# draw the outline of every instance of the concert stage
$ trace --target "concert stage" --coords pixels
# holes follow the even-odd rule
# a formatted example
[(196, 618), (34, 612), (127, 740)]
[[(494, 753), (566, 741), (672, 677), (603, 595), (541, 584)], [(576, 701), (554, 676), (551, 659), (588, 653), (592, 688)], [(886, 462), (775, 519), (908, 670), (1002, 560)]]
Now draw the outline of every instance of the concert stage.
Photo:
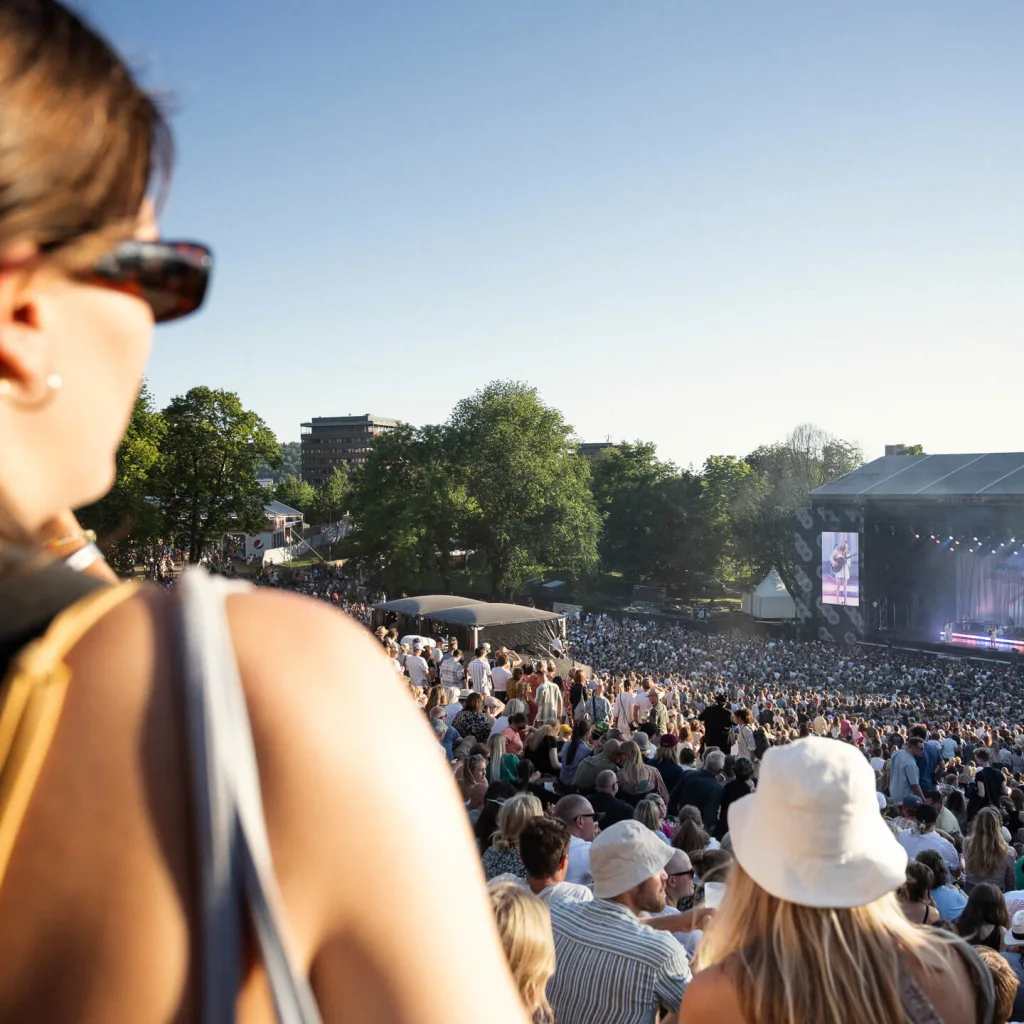
[[(811, 493), (811, 508), (798, 510), (794, 542), (797, 615), (804, 627), (820, 639), (841, 642), (897, 643), (970, 656), (970, 652), (1011, 658), (1024, 652), (1024, 453), (972, 455), (885, 456)], [(952, 630), (952, 643), (945, 643), (947, 628)], [(999, 631), (994, 642), (988, 633), (993, 627)]]

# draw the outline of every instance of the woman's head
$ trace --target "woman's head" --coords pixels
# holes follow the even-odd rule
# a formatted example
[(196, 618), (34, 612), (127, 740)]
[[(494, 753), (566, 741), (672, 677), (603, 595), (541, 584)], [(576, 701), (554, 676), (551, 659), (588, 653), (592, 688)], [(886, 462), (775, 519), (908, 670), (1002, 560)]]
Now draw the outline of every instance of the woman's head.
[(490, 778), (496, 780), (501, 778), (501, 768), (502, 758), (506, 755), (507, 742), (506, 737), (501, 733), (497, 733), (489, 739), (490, 749)]
[(979, 883), (971, 891), (966, 905), (956, 923), (959, 934), (966, 938), (976, 937), (984, 938), (986, 933), (994, 926), (1009, 928), (1010, 922), (1005, 899), (1000, 889), (991, 883)]
[[(60, 511), (89, 503), (104, 494), (113, 480), (115, 450), (128, 422), (148, 354), (155, 308), (126, 291), (133, 286), (128, 250), (118, 248), (130, 239), (153, 240), (158, 236), (152, 202), (146, 198), (155, 177), (170, 170), (170, 136), (161, 113), (110, 46), (57, 0), (21, 0), (0, 5), (0, 107), (3, 111), (3, 145), (0, 149), (0, 438), (0, 534), (20, 542)], [(141, 284), (137, 252), (134, 285)]]
[(743, 757), (739, 757), (735, 760), (734, 767), (735, 780), (743, 782), (749, 781), (754, 776), (754, 764), (747, 758)]
[(1009, 848), (1002, 835), (1001, 817), (995, 808), (987, 807), (979, 811), (973, 820), (970, 834), (965, 847), (965, 859), (971, 872), (982, 877), (994, 875), (1006, 857)]
[(485, 797), (482, 810), (473, 828), (481, 855), (490, 847), (496, 834), (498, 817), (503, 806), (506, 801), (516, 795), (517, 791), (513, 783), (502, 781), (490, 783), (485, 792)]
[(672, 840), (672, 846), (686, 852), (692, 859), (699, 852), (704, 851), (709, 842), (709, 836), (704, 829), (690, 818), (684, 818), (676, 830)]
[(932, 875), (932, 888), (942, 887), (950, 884), (949, 873), (941, 854), (938, 850), (930, 849), (924, 849), (917, 854), (916, 860), (928, 868)]
[(930, 869), (923, 863), (915, 860), (908, 862), (906, 869), (906, 881), (899, 891), (902, 898), (910, 902), (920, 903), (927, 899), (934, 885), (934, 877)]
[(478, 712), (482, 711), (483, 703), (481, 693), (473, 692), (463, 701), (463, 709), (472, 712)]
[(634, 819), (639, 821), (652, 831), (659, 831), (663, 820), (662, 805), (660, 800), (642, 799), (634, 810)]
[(642, 753), (638, 744), (633, 741), (625, 742), (619, 749), (620, 765), (620, 775), (621, 779), (634, 786), (641, 776), (643, 767)]
[(497, 822), (497, 836), (494, 841), (495, 848), (502, 852), (515, 849), (520, 832), (528, 821), (543, 814), (543, 809), (538, 797), (528, 793), (517, 793), (502, 805)]
[(545, 994), (546, 985), (555, 971), (555, 954), (549, 910), (541, 900), (516, 883), (507, 882), (489, 887), (491, 902), (506, 958), (524, 1004), (532, 1019), (552, 1020), (552, 1011)]
[(445, 687), (440, 685), (434, 685), (429, 689), (426, 707), (428, 711), (439, 706), (443, 707), (448, 703), (447, 694)]

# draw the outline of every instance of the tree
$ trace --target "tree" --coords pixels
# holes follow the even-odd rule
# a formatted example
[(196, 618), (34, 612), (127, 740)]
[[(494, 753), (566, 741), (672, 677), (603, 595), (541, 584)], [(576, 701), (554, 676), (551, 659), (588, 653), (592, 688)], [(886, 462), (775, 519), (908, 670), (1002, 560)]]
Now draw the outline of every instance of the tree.
[(129, 538), (137, 543), (149, 543), (159, 535), (162, 523), (160, 509), (153, 499), (154, 477), (161, 455), (160, 447), (166, 433), (165, 421), (155, 406), (147, 384), (143, 382), (125, 434), (117, 450), (115, 483), (106, 496), (79, 512), (79, 520), (85, 528), (95, 530), (108, 554), (112, 555), (119, 544)]
[(335, 522), (345, 513), (347, 500), (350, 488), (348, 469), (347, 464), (343, 463), (339, 466), (334, 468), (329, 476), (316, 488), (311, 507), (307, 515), (308, 521), (314, 524), (323, 524)]
[(463, 540), (487, 560), (494, 594), (510, 597), (525, 580), (551, 567), (580, 576), (597, 566), (600, 523), (590, 490), (590, 471), (587, 459), (577, 453), (578, 442), (558, 411), (543, 404), (535, 389), (519, 382), (497, 381), (457, 404), (443, 433), (449, 458), (458, 463), (467, 498)]
[(702, 473), (701, 503), (705, 526), (718, 552), (716, 572), (721, 579), (736, 582), (748, 580), (752, 573), (750, 563), (737, 535), (737, 517), (746, 497), (750, 492), (753, 471), (746, 461), (735, 456), (713, 456), (706, 458)]
[(262, 460), (275, 467), (280, 461), (280, 450), (275, 437), (258, 414), (244, 409), (237, 394), (197, 386), (183, 396), (176, 396), (162, 414), (166, 424), (157, 489), (169, 535), (189, 551), (192, 562), (198, 561), (204, 548), (218, 540), (229, 530), (261, 531), (265, 526), (266, 491), (257, 483), (257, 469)]
[(314, 508), (317, 495), (312, 485), (294, 476), (285, 476), (276, 486), (273, 490), (274, 498), (286, 505), (306, 515)]
[(257, 478), (269, 478), (276, 485), (290, 476), (301, 478), (301, 442), (287, 442), (279, 444), (280, 461), (276, 466), (263, 459), (257, 468)]

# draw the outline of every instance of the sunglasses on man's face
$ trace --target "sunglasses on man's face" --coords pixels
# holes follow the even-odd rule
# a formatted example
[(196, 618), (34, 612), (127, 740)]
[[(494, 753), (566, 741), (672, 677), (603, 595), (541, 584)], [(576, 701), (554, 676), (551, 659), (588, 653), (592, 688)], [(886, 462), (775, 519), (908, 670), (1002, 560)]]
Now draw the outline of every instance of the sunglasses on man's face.
[(145, 301), (150, 306), (156, 323), (164, 323), (184, 317), (196, 311), (203, 303), (207, 290), (213, 263), (211, 249), (198, 243), (166, 241), (149, 242), (128, 240), (102, 259), (92, 270), (76, 275), (82, 282), (132, 295)]
[(686, 876), (693, 877), (695, 874), (694, 868), (689, 870), (680, 872), (670, 873), (668, 877), (681, 877)]

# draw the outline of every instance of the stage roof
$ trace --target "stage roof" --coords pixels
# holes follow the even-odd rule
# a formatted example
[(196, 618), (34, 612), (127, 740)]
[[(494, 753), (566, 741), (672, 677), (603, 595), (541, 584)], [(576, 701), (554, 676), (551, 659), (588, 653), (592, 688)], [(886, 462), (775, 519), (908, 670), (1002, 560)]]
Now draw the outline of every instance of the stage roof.
[(856, 501), (898, 499), (934, 499), (940, 501), (1024, 500), (1024, 453), (991, 453), (985, 454), (894, 456), (880, 458), (812, 492), (812, 503), (820, 505), (832, 501)]
[(376, 605), (378, 609), (412, 616), (450, 609), (457, 606), (474, 604), (479, 603), (472, 599), (450, 595), (426, 595), (420, 597), (399, 599)]
[(527, 606), (482, 602), (435, 610), (429, 614), (429, 618), (443, 623), (479, 626), (510, 624), (535, 620), (555, 620), (564, 618), (562, 614), (545, 611)]

